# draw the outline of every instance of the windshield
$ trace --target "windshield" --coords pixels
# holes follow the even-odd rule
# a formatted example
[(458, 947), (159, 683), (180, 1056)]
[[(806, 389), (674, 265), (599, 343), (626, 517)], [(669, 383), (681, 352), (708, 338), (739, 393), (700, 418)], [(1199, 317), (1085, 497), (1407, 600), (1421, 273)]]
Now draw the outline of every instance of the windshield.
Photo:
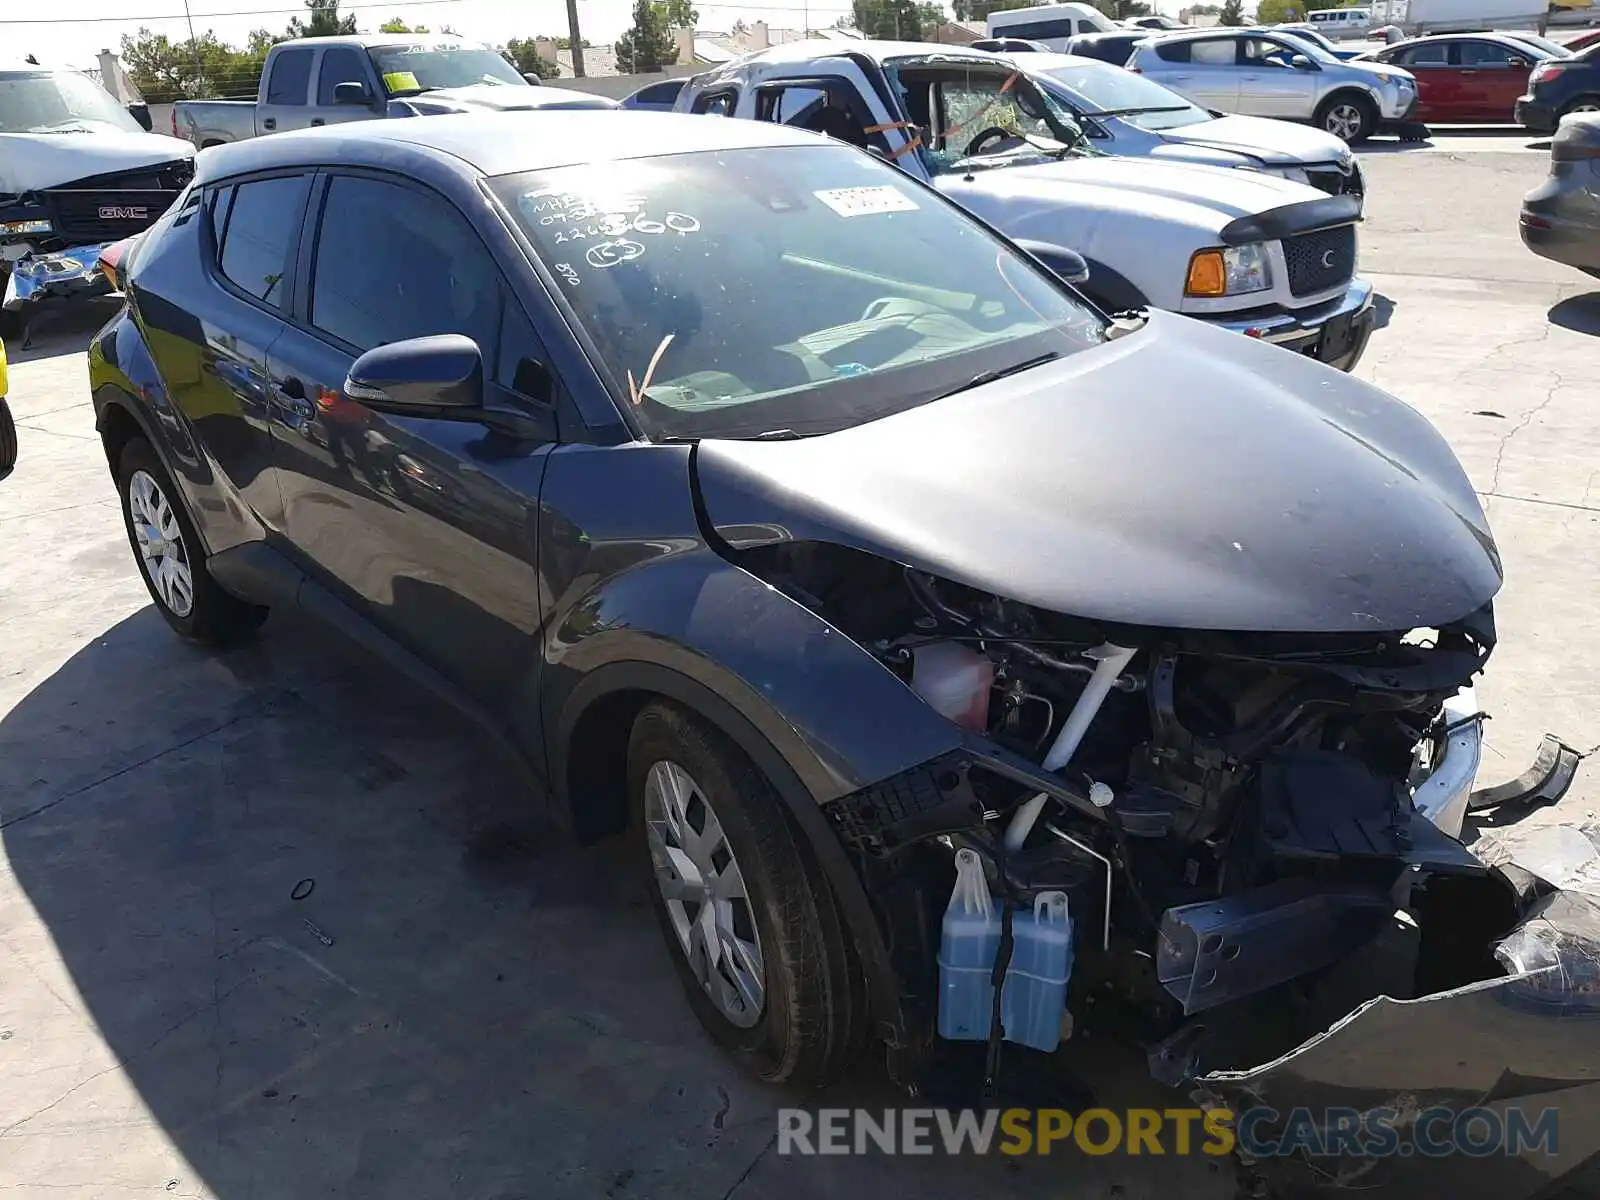
[(891, 80), (899, 88), (906, 113), (923, 134), (922, 158), (931, 174), (965, 173), (1047, 161), (1070, 154), (1095, 155), (1070, 108), (1039, 90), (1020, 70), (914, 65), (888, 69)]
[(1326, 51), (1331, 55), (1335, 48), (1332, 42), (1318, 31), (1302, 28), (1293, 28), (1273, 31), (1279, 34), (1287, 34), (1301, 41), (1309, 43)]
[(1148, 131), (1169, 130), (1212, 120), (1211, 115), (1180, 95), (1145, 77), (1108, 64), (1075, 60), (1069, 66), (1052, 67), (1035, 76), (1045, 93), (1069, 105), (1085, 116), (1114, 115)]
[(144, 132), (135, 119), (92, 79), (81, 73), (70, 71), (41, 71), (37, 72), (0, 72), (0, 133), (57, 133), (90, 132), (109, 126), (121, 131)]
[(446, 43), (440, 44), (397, 45), (374, 47), (369, 52), (391, 96), (402, 96), (432, 90), (484, 85), (527, 86), (526, 82), (501, 55), (485, 47)]
[(1297, 31), (1275, 31), (1273, 36), (1292, 46), (1294, 50), (1305, 53), (1307, 57), (1319, 62), (1336, 64), (1340, 61), (1320, 44)]
[(1071, 354), (1104, 340), (1105, 322), (1067, 289), (964, 214), (898, 170), (850, 147), (825, 145), (681, 154), (569, 167), (496, 179), (494, 189), (529, 238), (596, 350), (619, 399), (653, 439), (811, 436), (845, 428), (935, 400), (986, 374)]
[(1572, 52), (1564, 46), (1546, 38), (1535, 35), (1523, 34), (1516, 34), (1515, 40), (1543, 51), (1551, 57), (1564, 58), (1574, 57)]

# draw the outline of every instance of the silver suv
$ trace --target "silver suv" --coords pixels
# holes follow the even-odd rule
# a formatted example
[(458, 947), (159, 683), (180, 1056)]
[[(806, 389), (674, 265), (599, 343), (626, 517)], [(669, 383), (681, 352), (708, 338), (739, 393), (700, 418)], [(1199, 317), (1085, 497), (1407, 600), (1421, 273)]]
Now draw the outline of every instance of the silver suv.
[(1340, 60), (1318, 45), (1281, 30), (1251, 29), (1208, 30), (1196, 33), (1160, 36), (1136, 46), (1126, 68), (1145, 75), (1206, 108), (1222, 112), (1311, 122), (1353, 145), (1385, 127), (1405, 123), (1417, 101), (1416, 81), (1409, 72), (1382, 64)]

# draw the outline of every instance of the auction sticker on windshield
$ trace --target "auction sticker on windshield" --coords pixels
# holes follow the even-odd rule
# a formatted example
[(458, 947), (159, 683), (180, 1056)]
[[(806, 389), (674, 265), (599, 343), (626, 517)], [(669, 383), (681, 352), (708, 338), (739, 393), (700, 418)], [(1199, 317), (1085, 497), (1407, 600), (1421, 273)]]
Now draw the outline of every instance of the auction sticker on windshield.
[(882, 185), (820, 190), (813, 193), (822, 202), (841, 216), (852, 217), (918, 210), (918, 205), (893, 186)]
[(384, 77), (385, 84), (391, 92), (414, 91), (420, 89), (420, 85), (415, 73), (408, 71), (385, 72)]

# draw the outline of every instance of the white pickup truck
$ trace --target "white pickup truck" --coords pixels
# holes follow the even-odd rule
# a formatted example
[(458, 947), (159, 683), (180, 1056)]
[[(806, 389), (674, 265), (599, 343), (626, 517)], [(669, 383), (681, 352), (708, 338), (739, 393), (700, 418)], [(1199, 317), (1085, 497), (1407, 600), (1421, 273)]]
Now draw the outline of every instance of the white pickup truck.
[(269, 133), (361, 120), (460, 112), (563, 108), (614, 108), (617, 104), (604, 97), (573, 90), (538, 87), (536, 78), (520, 75), (504, 57), (490, 48), (454, 36), (405, 34), (303, 38), (273, 45), (264, 63), (256, 100), (181, 100), (172, 107), (172, 132), (202, 149)]
[(1014, 240), (1049, 243), (1076, 251), (1090, 267), (1084, 292), (1110, 312), (1151, 306), (1171, 310), (1299, 351), (1348, 371), (1362, 355), (1373, 324), (1371, 285), (1355, 275), (1359, 197), (1322, 192), (1266, 173), (1104, 156), (1094, 151), (1069, 114), (1005, 59), (985, 53), (919, 43), (802, 41), (760, 51), (693, 78), (677, 98), (678, 111), (774, 121), (847, 140), (894, 163)]

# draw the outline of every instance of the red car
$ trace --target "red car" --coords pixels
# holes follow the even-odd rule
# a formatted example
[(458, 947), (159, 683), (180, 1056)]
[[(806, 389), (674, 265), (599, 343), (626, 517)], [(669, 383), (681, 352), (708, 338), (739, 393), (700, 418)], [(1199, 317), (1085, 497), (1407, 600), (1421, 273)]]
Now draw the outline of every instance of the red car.
[(1594, 29), (1581, 34), (1565, 42), (1565, 48), (1570, 52), (1574, 53), (1600, 43), (1600, 29)]
[(1372, 55), (1373, 60), (1404, 68), (1416, 77), (1419, 99), (1412, 118), (1423, 123), (1513, 123), (1516, 100), (1525, 93), (1531, 69), (1549, 59), (1567, 56), (1528, 41), (1497, 33), (1435, 35), (1396, 43)]

